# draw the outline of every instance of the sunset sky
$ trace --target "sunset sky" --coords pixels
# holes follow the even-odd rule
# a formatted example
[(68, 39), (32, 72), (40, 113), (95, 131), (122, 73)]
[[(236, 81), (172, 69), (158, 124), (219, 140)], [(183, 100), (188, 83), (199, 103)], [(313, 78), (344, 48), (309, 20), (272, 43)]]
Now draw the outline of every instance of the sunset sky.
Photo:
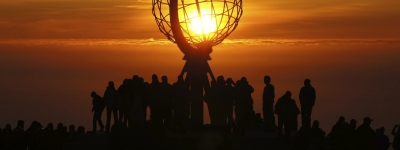
[[(215, 47), (210, 65), (215, 75), (223, 75), (237, 80), (245, 75), (256, 90), (253, 94), (255, 112), (261, 113), (261, 99), (264, 75), (270, 75), (276, 90), (276, 99), (289, 90), (293, 92), (293, 96), (299, 107), (298, 94), (305, 78), (310, 78), (317, 92), (317, 98), (312, 119), (319, 119), (324, 130), (329, 130), (340, 115), (346, 116), (346, 121), (355, 118), (360, 125), (364, 117), (369, 116), (374, 120), (373, 127), (385, 126), (389, 131), (394, 124), (399, 124), (400, 70), (400, 0), (311, 0), (307, 1), (289, 0), (243, 0), (244, 12), (238, 27), (225, 42)], [(91, 103), (90, 92), (95, 91), (102, 94), (108, 81), (113, 80), (118, 87), (124, 78), (130, 78), (136, 73), (149, 82), (152, 74), (167, 75), (171, 83), (175, 82), (184, 64), (182, 53), (159, 32), (151, 12), (151, 0), (1, 0), (0, 8), (0, 128), (9, 123), (14, 127), (19, 119), (25, 120), (28, 127), (34, 119), (45, 125), (49, 122), (82, 125), (91, 131)]]
[[(400, 1), (392, 0), (326, 0), (322, 1), (318, 0), (301, 1), (291, 0), (284, 1), (276, 0), (243, 0), (244, 14), (240, 22), (240, 26), (230, 38), (252, 39), (259, 38), (276, 39), (313, 39), (360, 38), (364, 39), (389, 38), (398, 38), (400, 34)], [(165, 38), (158, 31), (151, 13), (151, 0), (27, 0), (16, 0), (10, 1), (2, 0), (0, 4), (0, 38), (114, 38), (118, 39), (125, 38), (143, 39), (152, 38)]]

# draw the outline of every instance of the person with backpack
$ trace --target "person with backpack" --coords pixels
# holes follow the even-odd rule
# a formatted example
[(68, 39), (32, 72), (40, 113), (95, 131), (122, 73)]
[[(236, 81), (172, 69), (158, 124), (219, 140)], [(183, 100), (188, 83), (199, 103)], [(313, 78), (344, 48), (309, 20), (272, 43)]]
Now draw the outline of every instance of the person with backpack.
[(292, 120), (294, 119), (292, 118), (296, 118), (299, 113), (300, 115), (300, 112), (296, 104), (295, 99), (294, 101), (291, 97), (291, 92), (289, 91), (287, 91), (282, 97), (278, 99), (275, 105), (275, 114), (279, 115), (278, 116), (278, 122), (277, 137), (280, 138), (282, 137), (282, 130), (284, 125), (285, 133), (284, 137), (286, 141), (289, 139), (290, 135), (290, 130), (292, 129), (296, 122)]
[(100, 131), (101, 133), (104, 129), (104, 126), (101, 120), (101, 116), (103, 111), (105, 107), (105, 102), (103, 98), (99, 96), (96, 92), (93, 91), (91, 94), (92, 99), (93, 98), (92, 102), (93, 108), (92, 107), (92, 112), (94, 112), (93, 117), (93, 133), (96, 133), (97, 131), (97, 123), (98, 123), (100, 127)]

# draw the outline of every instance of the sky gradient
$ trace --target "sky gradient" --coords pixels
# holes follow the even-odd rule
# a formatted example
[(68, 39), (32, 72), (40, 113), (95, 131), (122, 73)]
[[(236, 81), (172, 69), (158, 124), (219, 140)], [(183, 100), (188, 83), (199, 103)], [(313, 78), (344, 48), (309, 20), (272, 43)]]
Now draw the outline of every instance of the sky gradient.
[[(276, 99), (289, 90), (299, 107), (298, 94), (305, 78), (310, 78), (312, 85), (316, 88), (317, 98), (312, 119), (319, 119), (326, 133), (341, 115), (345, 116), (347, 121), (354, 118), (361, 124), (364, 117), (368, 116), (374, 119), (373, 128), (384, 126), (389, 130), (395, 124), (400, 124), (399, 112), (400, 62), (400, 0), (316, 0), (302, 1), (290, 0), (286, 1), (272, 0), (243, 0), (244, 13), (238, 27), (225, 42), (215, 47), (211, 56), (213, 60), (209, 62), (214, 74), (237, 79), (246, 76), (255, 89), (253, 96), (255, 112), (261, 113), (261, 99), (264, 75), (270, 75), (276, 90)], [(151, 12), (151, 0), (15, 0), (11, 1), (2, 0), (0, 6), (0, 128), (10, 122), (14, 128), (18, 119), (26, 120), (26, 127), (35, 119), (45, 125), (49, 122), (82, 125), (91, 131), (91, 103), (90, 92), (103, 93), (108, 82), (113, 79), (118, 87), (125, 78), (130, 78), (136, 73), (149, 82), (152, 74), (167, 75), (172, 84), (184, 65), (183, 55), (176, 46), (170, 42), (159, 32)]]
[[(264, 38), (269, 39), (333, 39), (342, 38), (378, 39), (399, 38), (400, 32), (400, 1), (390, 0), (329, 0), (321, 1), (317, 0), (301, 1), (291, 0), (287, 1), (271, 0), (266, 1), (252, 0), (243, 0), (244, 13), (237, 29), (229, 38), (252, 39)], [(151, 38), (158, 39), (164, 39), (163, 35), (159, 33), (151, 12), (151, 0), (88, 0), (84, 1), (76, 0), (18, 0), (14, 1), (0, 1), (0, 38), (78, 38), (147, 39)]]

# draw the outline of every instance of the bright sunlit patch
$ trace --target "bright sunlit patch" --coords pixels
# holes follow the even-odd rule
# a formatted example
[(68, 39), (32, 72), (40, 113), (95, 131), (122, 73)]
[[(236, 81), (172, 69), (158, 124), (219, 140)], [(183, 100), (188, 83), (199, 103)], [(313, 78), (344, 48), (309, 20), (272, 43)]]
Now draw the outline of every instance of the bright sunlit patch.
[(190, 19), (191, 24), (189, 25), (189, 29), (196, 33), (197, 34), (208, 34), (217, 30), (216, 19), (215, 17), (210, 14), (210, 10), (201, 10), (201, 12), (205, 14), (202, 14), (200, 18), (197, 11), (192, 11), (188, 16)]

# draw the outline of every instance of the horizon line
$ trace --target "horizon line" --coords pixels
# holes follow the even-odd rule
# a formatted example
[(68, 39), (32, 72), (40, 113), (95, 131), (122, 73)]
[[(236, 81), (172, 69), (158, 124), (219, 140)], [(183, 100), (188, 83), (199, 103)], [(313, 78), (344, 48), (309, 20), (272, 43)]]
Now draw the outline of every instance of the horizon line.
[[(73, 39), (75, 38), (67, 39), (63, 39), (58, 39), (0, 39), (0, 45), (47, 45), (70, 46), (97, 46), (95, 45), (103, 46), (124, 45), (141, 46), (160, 45), (176, 45), (167, 39), (156, 39), (152, 38), (144, 39), (97, 39), (93, 38), (81, 39)], [(325, 45), (352, 44), (354, 45), (361, 44), (400, 44), (400, 39), (252, 39), (226, 39), (219, 45), (308, 45), (312, 46)]]

